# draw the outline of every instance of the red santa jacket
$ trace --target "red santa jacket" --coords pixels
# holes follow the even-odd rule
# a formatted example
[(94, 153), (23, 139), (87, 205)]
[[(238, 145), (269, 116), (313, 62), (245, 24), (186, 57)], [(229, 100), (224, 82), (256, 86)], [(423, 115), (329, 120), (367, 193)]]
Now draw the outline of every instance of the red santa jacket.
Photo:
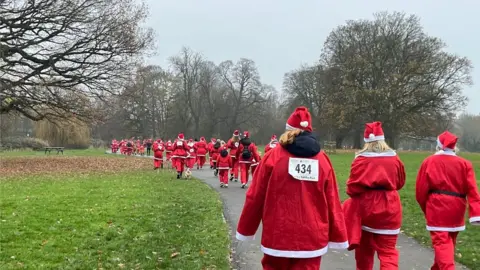
[(274, 148), (278, 145), (278, 142), (272, 142), (268, 144), (265, 147), (264, 152), (266, 153)]
[(350, 250), (356, 248), (359, 244), (362, 230), (379, 234), (394, 235), (399, 234), (402, 221), (402, 208), (400, 198), (398, 191), (404, 186), (406, 177), (404, 166), (394, 151), (390, 151), (381, 153), (365, 152), (357, 156), (352, 163), (350, 175), (347, 181), (347, 193), (351, 198), (343, 203), (343, 209), (347, 223), (347, 230), (349, 233)]
[(230, 151), (229, 153), (231, 157), (236, 158), (236, 154), (239, 146), (240, 146), (240, 142), (239, 141), (235, 142), (231, 139), (229, 139), (226, 145), (227, 148), (231, 150)]
[(163, 144), (158, 142), (154, 142), (153, 145), (154, 157), (157, 158), (161, 158), (163, 157), (163, 153), (165, 150), (164, 146)]
[(261, 246), (262, 251), (266, 254), (278, 257), (303, 258), (310, 258), (324, 255), (329, 248), (344, 249), (348, 247), (347, 234), (334, 171), (330, 161), (326, 154), (320, 150), (320, 146), (316, 140), (310, 133), (305, 132), (297, 136), (294, 143), (285, 147), (278, 147), (266, 154), (260, 163), (254, 174), (251, 187), (247, 191), (245, 204), (238, 224), (236, 236), (238, 240), (244, 240), (253, 239), (261, 221), (263, 228)]
[[(240, 163), (249, 163), (249, 164), (256, 162), (260, 162), (260, 156), (258, 152), (257, 148), (255, 144), (251, 142), (249, 138), (245, 138), (240, 141), (240, 144), (236, 152), (236, 158), (239, 162)], [(244, 158), (243, 155), (243, 151), (247, 148), (250, 153), (250, 157), (248, 158)]]
[(177, 140), (173, 142), (172, 147), (173, 152), (172, 154), (172, 158), (186, 158), (189, 150), (189, 148), (186, 141), (182, 140)]
[(440, 151), (424, 160), (418, 172), (416, 186), (416, 199), (425, 215), (428, 231), (447, 231), (452, 232), (465, 230), (465, 213), (468, 199), (469, 212), (470, 222), (475, 225), (480, 225), (480, 194), (476, 183), (476, 179), (471, 162), (464, 159), (458, 156), (453, 151)]
[(207, 145), (205, 141), (200, 141), (195, 144), (196, 155), (199, 156), (205, 156), (207, 153)]
[(167, 142), (165, 148), (166, 152), (168, 153), (173, 151), (173, 144), (171, 142)]
[(193, 142), (188, 142), (187, 145), (188, 147), (187, 158), (196, 158), (195, 145), (195, 143)]
[(216, 168), (220, 170), (227, 170), (231, 168), (232, 168), (232, 160), (230, 156), (228, 155), (224, 157), (223, 157), (219, 154), (218, 153), (216, 160)]

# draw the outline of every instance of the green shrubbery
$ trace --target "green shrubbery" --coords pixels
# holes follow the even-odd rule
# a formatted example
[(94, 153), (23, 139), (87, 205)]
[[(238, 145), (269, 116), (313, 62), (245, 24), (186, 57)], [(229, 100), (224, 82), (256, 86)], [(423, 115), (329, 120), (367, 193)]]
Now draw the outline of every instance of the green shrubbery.
[(1, 144), (1, 148), (8, 150), (21, 149), (30, 149), (37, 150), (50, 145), (47, 141), (38, 138), (26, 137), (6, 137), (8, 138), (3, 138)]

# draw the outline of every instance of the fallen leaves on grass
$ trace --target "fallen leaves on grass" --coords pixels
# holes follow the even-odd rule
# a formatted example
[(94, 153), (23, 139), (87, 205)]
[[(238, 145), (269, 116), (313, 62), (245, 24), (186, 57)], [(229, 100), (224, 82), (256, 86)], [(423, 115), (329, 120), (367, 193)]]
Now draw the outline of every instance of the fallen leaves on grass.
[(171, 258), (173, 258), (177, 257), (180, 253), (179, 252), (175, 252), (171, 254)]
[(127, 157), (123, 158), (99, 157), (76, 157), (63, 156), (59, 157), (27, 157), (11, 158), (2, 160), (0, 167), (0, 175), (10, 177), (27, 175), (46, 174), (59, 175), (68, 174), (73, 172), (77, 173), (108, 172), (112, 173), (129, 171), (139, 169), (151, 169), (152, 165), (152, 161), (149, 159), (144, 159)]

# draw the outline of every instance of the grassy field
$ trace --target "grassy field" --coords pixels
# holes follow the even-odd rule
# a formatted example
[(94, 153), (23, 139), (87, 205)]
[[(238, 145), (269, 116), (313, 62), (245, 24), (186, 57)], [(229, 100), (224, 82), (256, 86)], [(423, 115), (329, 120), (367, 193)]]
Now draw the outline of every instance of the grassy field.
[(229, 243), (228, 228), (222, 218), (222, 205), (217, 194), (201, 182), (194, 180), (183, 181), (173, 180), (173, 173), (157, 173), (152, 170), (151, 160), (131, 158), (116, 158), (104, 155), (102, 151), (89, 150), (85, 151), (66, 151), (63, 157), (54, 154), (45, 158), (43, 153), (29, 153), (34, 157), (18, 157), (25, 155), (20, 152), (0, 153), (2, 160), (0, 190), (0, 269), (229, 269)]
[[(425, 226), (424, 216), (415, 199), (415, 184), (417, 172), (424, 158), (428, 156), (428, 153), (400, 152), (399, 156), (404, 163), (406, 168), (407, 180), (404, 189), (400, 192), (403, 206), (403, 223), (402, 228), (405, 233), (413, 237), (426, 246), (430, 246), (430, 238)], [(480, 227), (475, 227), (468, 224), (466, 231), (460, 233), (456, 253), (456, 260), (473, 269), (480, 269)], [(347, 197), (345, 190), (345, 183), (349, 175), (349, 170), (354, 154), (352, 153), (337, 154), (330, 155), (333, 165), (335, 169), (341, 194), (343, 200)], [(477, 183), (480, 187), (480, 154), (460, 154), (464, 157), (472, 161), (475, 169), (477, 179)]]

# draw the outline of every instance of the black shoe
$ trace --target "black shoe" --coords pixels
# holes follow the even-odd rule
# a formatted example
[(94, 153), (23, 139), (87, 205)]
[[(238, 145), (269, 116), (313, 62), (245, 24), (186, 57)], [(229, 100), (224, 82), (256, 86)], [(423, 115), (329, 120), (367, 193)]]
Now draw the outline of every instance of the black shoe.
[(177, 173), (177, 179), (180, 179), (180, 173)]
[(163, 164), (161, 164), (161, 169), (163, 169)]
[(214, 176), (218, 176), (218, 170), (215, 170), (214, 172)]
[(232, 173), (230, 176), (230, 179), (228, 180), (233, 181), (234, 177)]

